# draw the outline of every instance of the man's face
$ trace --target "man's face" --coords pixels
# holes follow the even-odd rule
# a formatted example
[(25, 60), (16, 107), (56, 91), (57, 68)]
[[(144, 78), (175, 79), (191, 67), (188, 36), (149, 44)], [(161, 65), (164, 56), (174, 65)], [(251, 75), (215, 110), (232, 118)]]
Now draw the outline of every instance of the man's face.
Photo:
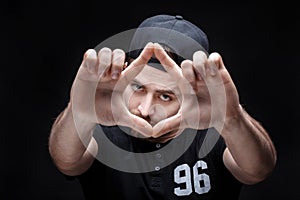
[(160, 121), (176, 114), (180, 108), (179, 91), (176, 81), (166, 72), (155, 68), (148, 65), (146, 65), (142, 71), (135, 77), (133, 81), (129, 84), (124, 93), (124, 97), (127, 105), (130, 112), (146, 120), (153, 126)]

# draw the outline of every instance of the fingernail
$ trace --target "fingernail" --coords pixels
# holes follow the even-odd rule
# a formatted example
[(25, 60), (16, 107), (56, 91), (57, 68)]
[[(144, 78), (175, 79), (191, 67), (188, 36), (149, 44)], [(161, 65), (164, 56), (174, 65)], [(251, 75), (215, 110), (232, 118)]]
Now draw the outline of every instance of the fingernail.
[(116, 72), (113, 72), (111, 76), (113, 80), (114, 79), (118, 79), (118, 78), (120, 74), (118, 71), (114, 71)]
[(212, 65), (209, 69), (210, 73), (211, 76), (215, 76), (217, 73), (217, 71), (215, 67), (213, 66)]

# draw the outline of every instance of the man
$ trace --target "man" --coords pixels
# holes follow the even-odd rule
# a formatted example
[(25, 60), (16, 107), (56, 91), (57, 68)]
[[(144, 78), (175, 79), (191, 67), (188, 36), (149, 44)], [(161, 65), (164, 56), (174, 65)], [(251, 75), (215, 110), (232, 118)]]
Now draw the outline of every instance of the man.
[(208, 54), (208, 41), (204, 31), (180, 16), (158, 15), (145, 19), (136, 31), (127, 54), (122, 49), (100, 48), (98, 53), (92, 49), (87, 51), (73, 83), (70, 94), (71, 98), (66, 108), (57, 118), (52, 128), (49, 140), (49, 150), (54, 162), (59, 170), (68, 177), (77, 177), (82, 186), (86, 199), (100, 199), (104, 197), (111, 199), (217, 199), (223, 198), (238, 199), (241, 184), (254, 184), (262, 181), (270, 175), (276, 163), (276, 150), (266, 130), (241, 107), (237, 91), (219, 53)]

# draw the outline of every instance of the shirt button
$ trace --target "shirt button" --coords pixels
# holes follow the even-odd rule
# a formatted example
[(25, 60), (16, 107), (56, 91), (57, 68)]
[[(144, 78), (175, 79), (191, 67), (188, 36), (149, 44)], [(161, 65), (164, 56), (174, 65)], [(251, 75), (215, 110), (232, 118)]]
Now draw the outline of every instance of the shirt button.
[(157, 153), (156, 156), (157, 158), (161, 158), (163, 156), (159, 153)]
[(159, 171), (160, 169), (159, 165), (158, 167), (157, 165), (155, 168), (156, 171)]
[(184, 18), (180, 15), (176, 15), (175, 18), (179, 20), (182, 20)]
[(158, 142), (156, 145), (157, 148), (160, 148), (161, 146)]

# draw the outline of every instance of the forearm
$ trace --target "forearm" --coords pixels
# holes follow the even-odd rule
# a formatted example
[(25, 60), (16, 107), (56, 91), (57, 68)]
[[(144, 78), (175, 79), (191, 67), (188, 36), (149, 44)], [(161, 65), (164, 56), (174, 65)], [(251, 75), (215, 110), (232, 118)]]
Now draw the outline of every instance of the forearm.
[(237, 164), (240, 169), (249, 175), (254, 177), (261, 178), (266, 177), (273, 169), (276, 162), (276, 152), (273, 143), (265, 129), (254, 119), (240, 106), (240, 110), (238, 115), (225, 121), (224, 127), (221, 133), (224, 138), (230, 152), (233, 158)]
[(76, 165), (80, 163), (84, 156), (86, 157), (90, 156), (86, 149), (91, 142), (92, 138), (92, 131), (96, 124), (88, 122), (78, 119), (74, 120), (74, 119), (70, 102), (65, 110), (58, 116), (54, 123), (52, 127), (51, 132), (49, 139), (49, 151), (53, 160), (58, 167), (62, 170), (66, 170), (71, 169)]

